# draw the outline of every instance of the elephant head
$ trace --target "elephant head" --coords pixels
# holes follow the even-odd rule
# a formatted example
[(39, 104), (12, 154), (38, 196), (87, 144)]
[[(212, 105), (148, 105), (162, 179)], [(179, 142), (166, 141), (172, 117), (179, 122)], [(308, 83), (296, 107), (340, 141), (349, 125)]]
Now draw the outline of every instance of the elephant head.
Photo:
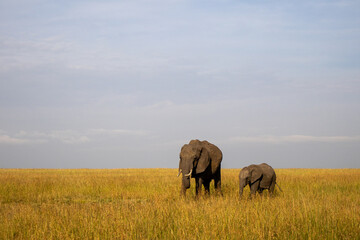
[(245, 186), (253, 184), (255, 182), (262, 177), (262, 172), (260, 168), (258, 166), (254, 165), (249, 165), (251, 166), (245, 167), (240, 171), (239, 178), (240, 183), (239, 190), (240, 197), (242, 196), (243, 190)]
[(180, 153), (179, 172), (178, 177), (182, 172), (182, 185), (184, 189), (190, 188), (190, 177), (192, 177), (196, 174), (200, 174), (206, 170), (210, 163), (210, 157), (208, 152), (206, 148), (202, 146), (201, 141), (192, 141), (188, 144), (185, 144), (182, 148)]

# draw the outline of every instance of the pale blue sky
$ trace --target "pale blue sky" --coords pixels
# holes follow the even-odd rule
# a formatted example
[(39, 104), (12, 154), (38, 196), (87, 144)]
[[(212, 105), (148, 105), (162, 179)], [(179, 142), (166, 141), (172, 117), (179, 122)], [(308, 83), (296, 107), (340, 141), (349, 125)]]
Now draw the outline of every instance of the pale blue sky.
[(80, 168), (177, 167), (180, 148), (191, 139), (206, 139), (220, 147), (224, 152), (223, 168), (238, 168), (254, 163), (267, 162), (277, 168), (302, 167), (313, 168), (360, 168), (360, 1), (235, 1), (219, 0), (205, 1), (187, 0), (75, 1), (0, 1), (0, 168)]

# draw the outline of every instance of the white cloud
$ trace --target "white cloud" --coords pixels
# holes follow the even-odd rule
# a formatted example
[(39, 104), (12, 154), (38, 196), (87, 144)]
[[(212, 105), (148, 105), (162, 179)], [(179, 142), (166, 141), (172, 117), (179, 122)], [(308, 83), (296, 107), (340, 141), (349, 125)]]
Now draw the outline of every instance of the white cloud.
[(99, 128), (101, 129), (91, 129), (90, 132), (91, 134), (98, 135), (128, 135), (143, 136), (149, 134), (145, 131), (139, 130), (118, 129), (105, 129)]
[(172, 101), (168, 100), (163, 101), (159, 102), (153, 104), (149, 106), (147, 106), (147, 108), (154, 109), (159, 109), (173, 107), (175, 105)]
[(94, 129), (79, 131), (81, 130), (55, 130), (46, 132), (34, 131), (20, 131), (13, 136), (9, 136), (5, 131), (1, 130), (0, 133), (0, 144), (19, 144), (46, 143), (52, 141), (57, 141), (66, 144), (82, 144), (97, 140), (102, 139), (112, 136), (144, 136), (148, 135), (148, 132), (141, 130), (117, 129), (104, 129), (100, 128), (98, 129)]
[(63, 61), (63, 60), (68, 53), (72, 51), (76, 47), (70, 42), (66, 41), (60, 37), (56, 36), (52, 36), (54, 37), (31, 39), (21, 40), (11, 37), (0, 37), (0, 50), (2, 53), (0, 59), (0, 73), (5, 72), (11, 70), (17, 70), (32, 69), (37, 67), (46, 65), (50, 63), (56, 63), (58, 64)]
[(229, 142), (233, 142), (254, 143), (269, 143), (273, 144), (282, 143), (293, 143), (316, 142), (333, 143), (346, 142), (356, 142), (360, 141), (360, 136), (313, 136), (299, 135), (277, 136), (266, 135), (262, 136), (253, 136), (245, 137), (243, 136), (233, 137), (229, 139)]
[(0, 144), (33, 144), (46, 143), (52, 141), (59, 141), (63, 143), (70, 144), (76, 144), (89, 142), (90, 140), (88, 137), (82, 134), (78, 131), (68, 130), (64, 130), (60, 131), (56, 130), (48, 132), (32, 131), (21, 131), (17, 133), (13, 136), (9, 136), (4, 134), (0, 135)]
[(67, 144), (77, 144), (89, 142), (91, 140), (86, 136), (81, 134), (80, 132), (71, 130), (67, 130), (63, 131), (53, 131), (46, 135), (51, 138)]
[(28, 140), (18, 138), (14, 138), (7, 135), (0, 135), (0, 144), (16, 144), (14, 145), (28, 143)]

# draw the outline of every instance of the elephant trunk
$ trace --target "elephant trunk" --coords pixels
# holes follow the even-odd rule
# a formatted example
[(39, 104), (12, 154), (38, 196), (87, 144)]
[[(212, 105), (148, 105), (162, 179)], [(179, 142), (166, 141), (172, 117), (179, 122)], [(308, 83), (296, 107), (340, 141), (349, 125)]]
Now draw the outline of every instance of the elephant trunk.
[(192, 170), (191, 166), (186, 166), (186, 168), (185, 166), (183, 170), (182, 168), (182, 185), (184, 189), (186, 189), (190, 188), (190, 180), (192, 172)]
[(239, 196), (241, 199), (243, 192), (243, 188), (245, 187), (240, 186), (239, 192)]
[(183, 188), (187, 189), (190, 188), (190, 177), (183, 176), (182, 181)]
[(243, 192), (243, 190), (246, 185), (246, 180), (244, 179), (240, 179), (239, 190), (239, 196), (241, 199)]

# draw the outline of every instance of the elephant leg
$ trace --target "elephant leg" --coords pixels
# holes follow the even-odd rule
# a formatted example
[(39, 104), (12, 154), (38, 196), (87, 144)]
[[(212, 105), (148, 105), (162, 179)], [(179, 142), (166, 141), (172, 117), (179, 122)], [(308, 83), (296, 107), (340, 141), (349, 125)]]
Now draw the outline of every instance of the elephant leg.
[(205, 194), (209, 194), (210, 192), (210, 181), (203, 181), (203, 183), (205, 190)]
[(263, 188), (259, 188), (258, 191), (258, 192), (261, 197), (264, 189)]
[(195, 178), (196, 185), (195, 189), (196, 197), (199, 193), (200, 191), (201, 193), (201, 184), (199, 182), (199, 178)]
[(272, 196), (273, 196), (275, 187), (275, 181), (273, 181), (270, 186), (269, 191), (269, 195)]
[(197, 178), (196, 186), (196, 190), (197, 194), (196, 196), (197, 196), (201, 195), (202, 189), (202, 185), (204, 184), (204, 180), (201, 178)]
[(221, 189), (221, 172), (219, 168), (217, 175), (216, 173), (216, 175), (214, 179), (214, 183), (215, 191), (220, 193), (222, 196)]
[(250, 190), (251, 195), (252, 195), (254, 196), (259, 189), (260, 183), (260, 181), (258, 181), (254, 182), (252, 185), (251, 183)]

